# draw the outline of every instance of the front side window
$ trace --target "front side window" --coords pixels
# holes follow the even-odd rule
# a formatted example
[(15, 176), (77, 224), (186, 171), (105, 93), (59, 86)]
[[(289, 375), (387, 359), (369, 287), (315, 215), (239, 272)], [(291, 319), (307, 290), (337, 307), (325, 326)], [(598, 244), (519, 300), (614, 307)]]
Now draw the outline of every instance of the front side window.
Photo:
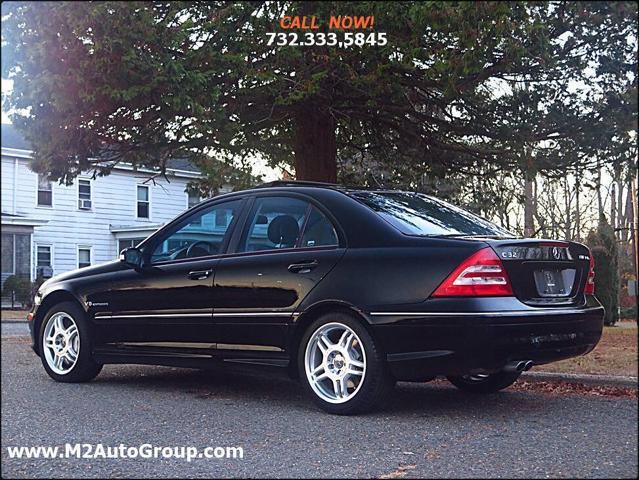
[[(221, 252), (225, 241), (230, 232), (229, 228), (232, 221), (239, 212), (242, 200), (235, 200), (203, 209), (187, 218), (177, 229), (163, 237), (156, 245), (151, 256), (152, 263), (215, 255)], [(217, 224), (217, 215), (223, 215), (229, 220), (223, 227)]]
[(288, 197), (271, 197), (267, 198), (258, 198), (255, 203), (251, 217), (240, 243), (239, 252), (248, 252), (274, 250), (288, 248), (313, 247), (337, 245), (338, 241), (334, 227), (331, 223), (316, 207), (312, 206), (307, 201)]
[(91, 247), (78, 247), (78, 268), (83, 268), (91, 265)]
[(350, 191), (349, 195), (369, 207), (385, 220), (406, 235), (431, 236), (456, 236), (488, 236), (513, 237), (512, 233), (494, 224), (471, 213), (440, 200), (420, 193), (395, 191), (380, 192), (370, 191)]
[(78, 182), (78, 208), (82, 210), (91, 210), (91, 184), (90, 180), (84, 179), (80, 179)]
[(150, 205), (149, 186), (139, 185), (137, 187), (137, 218), (150, 218)]
[(52, 183), (46, 175), (39, 174), (38, 177), (37, 206), (52, 206)]

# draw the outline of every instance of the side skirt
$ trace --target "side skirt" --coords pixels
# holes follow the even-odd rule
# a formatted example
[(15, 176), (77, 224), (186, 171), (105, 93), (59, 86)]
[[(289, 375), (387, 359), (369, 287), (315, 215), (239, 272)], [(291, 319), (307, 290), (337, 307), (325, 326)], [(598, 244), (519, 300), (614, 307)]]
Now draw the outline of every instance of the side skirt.
[(283, 350), (272, 347), (255, 347), (251, 346), (215, 344), (193, 347), (170, 343), (156, 344), (117, 343), (102, 345), (94, 347), (93, 356), (96, 362), (104, 364), (137, 364), (170, 366), (190, 368), (213, 368), (225, 364), (248, 365), (286, 369), (289, 365), (289, 356)]

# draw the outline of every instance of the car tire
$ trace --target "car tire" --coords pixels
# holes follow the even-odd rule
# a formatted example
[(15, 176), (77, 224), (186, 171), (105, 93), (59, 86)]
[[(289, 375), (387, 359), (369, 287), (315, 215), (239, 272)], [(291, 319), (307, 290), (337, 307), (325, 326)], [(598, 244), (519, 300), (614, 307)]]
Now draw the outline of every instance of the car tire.
[(497, 373), (459, 376), (447, 376), (449, 381), (458, 388), (466, 392), (482, 394), (494, 393), (506, 388), (513, 384), (520, 376), (522, 372), (508, 372), (502, 371)]
[(298, 355), (298, 366), (299, 374), (305, 389), (317, 406), (332, 414), (347, 415), (362, 413), (381, 407), (385, 404), (395, 383), (388, 371), (385, 358), (379, 345), (359, 320), (345, 313), (330, 313), (320, 317), (307, 328), (301, 340)]
[(59, 382), (71, 383), (84, 382), (91, 380), (101, 372), (102, 365), (95, 362), (92, 357), (92, 339), (89, 325), (84, 311), (74, 302), (62, 302), (49, 309), (45, 315), (41, 325), (38, 337), (40, 356), (44, 368), (50, 377)]

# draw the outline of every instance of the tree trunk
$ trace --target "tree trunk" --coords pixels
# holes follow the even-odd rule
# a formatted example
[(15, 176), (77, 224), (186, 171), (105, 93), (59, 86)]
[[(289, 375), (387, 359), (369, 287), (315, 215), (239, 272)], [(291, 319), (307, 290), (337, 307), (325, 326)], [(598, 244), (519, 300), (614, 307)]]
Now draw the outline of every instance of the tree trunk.
[(629, 179), (627, 185), (627, 193), (625, 205), (624, 216), (624, 226), (628, 226), (622, 230), (622, 236), (621, 238), (623, 242), (631, 242), (632, 236), (632, 229), (634, 224), (633, 213), (633, 204), (632, 191), (633, 180)]
[(581, 210), (580, 206), (581, 180), (581, 173), (578, 166), (577, 168), (576, 172), (575, 189), (576, 193), (575, 218), (575, 237), (576, 241), (581, 242)]
[(294, 142), (296, 179), (334, 183), (337, 181), (337, 168), (336, 125), (335, 120), (329, 112), (316, 106), (301, 108), (295, 116), (295, 138)]
[(571, 201), (569, 187), (568, 179), (564, 177), (564, 202), (566, 215), (565, 220), (565, 229), (564, 234), (565, 240), (570, 240), (572, 236), (572, 228), (571, 205)]
[(535, 229), (534, 226), (534, 218), (533, 179), (529, 177), (528, 172), (527, 172), (525, 180), (525, 185), (524, 194), (525, 198), (524, 211), (524, 237), (533, 237)]
[[(622, 178), (620, 172), (617, 182), (618, 189), (617, 190), (617, 200), (616, 198), (617, 205), (616, 209), (617, 213), (617, 223), (616, 228), (618, 228), (618, 235), (619, 239), (623, 239), (622, 232), (626, 225), (626, 220), (623, 213), (623, 202), (624, 186), (624, 182)], [(613, 202), (615, 201), (613, 198)]]
[(602, 167), (599, 158), (597, 158), (597, 167), (596, 184), (596, 188), (598, 211), (598, 222), (601, 223), (604, 217), (604, 212), (602, 196), (601, 189), (601, 182), (602, 178), (601, 171)]
[(524, 237), (528, 238), (533, 236), (535, 232), (534, 220), (535, 214), (535, 205), (536, 203), (534, 187), (536, 172), (534, 166), (534, 161), (529, 148), (525, 146), (524, 150), (524, 154), (526, 158), (527, 167), (524, 173), (525, 182), (524, 191), (525, 202), (524, 205)]
[(620, 166), (615, 166), (613, 173), (613, 180), (611, 184), (611, 192), (610, 196), (611, 200), (610, 211), (610, 222), (613, 229), (616, 240), (619, 236), (619, 221), (618, 216), (621, 217), (621, 212), (617, 210), (617, 191), (616, 189), (620, 182), (619, 182), (621, 174)]
[(630, 195), (632, 199), (631, 203), (630, 218), (632, 223), (631, 240), (634, 247), (633, 250), (635, 277), (639, 281), (639, 221), (637, 217), (639, 216), (639, 201), (637, 189), (639, 185), (639, 179), (635, 179), (631, 181), (630, 188)]

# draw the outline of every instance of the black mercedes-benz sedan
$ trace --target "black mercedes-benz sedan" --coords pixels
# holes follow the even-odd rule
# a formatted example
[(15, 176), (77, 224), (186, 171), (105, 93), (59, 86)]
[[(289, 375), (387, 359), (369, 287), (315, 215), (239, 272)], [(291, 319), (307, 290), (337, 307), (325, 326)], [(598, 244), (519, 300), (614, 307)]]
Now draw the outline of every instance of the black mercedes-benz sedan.
[(305, 182), (276, 182), (256, 188), (220, 196), (191, 208), (139, 244), (122, 252), (119, 261), (81, 269), (52, 278), (40, 287), (29, 319), (34, 348), (49, 376), (60, 382), (83, 382), (94, 378), (107, 363), (138, 363), (203, 368), (222, 363), (278, 366), (299, 378), (313, 400), (326, 411), (341, 414), (361, 412), (376, 406), (389, 396), (395, 381), (426, 381), (442, 374), (463, 391), (493, 393), (514, 383), (522, 371), (538, 365), (588, 353), (601, 338), (604, 310), (594, 296), (594, 262), (587, 247), (573, 242), (516, 238), (509, 232), (466, 211), (429, 196), (414, 192), (358, 189)]

